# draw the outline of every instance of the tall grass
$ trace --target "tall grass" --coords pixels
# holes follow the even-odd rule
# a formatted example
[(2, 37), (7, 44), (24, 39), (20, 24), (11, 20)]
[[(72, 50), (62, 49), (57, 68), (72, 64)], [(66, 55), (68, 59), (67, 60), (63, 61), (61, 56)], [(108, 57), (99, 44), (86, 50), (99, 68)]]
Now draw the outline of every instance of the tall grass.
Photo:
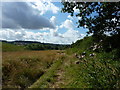
[(31, 85), (44, 74), (49, 67), (51, 67), (51, 66), (54, 62), (56, 60), (60, 57), (57, 53), (59, 51), (22, 51), (20, 52), (3, 52), (3, 62), (2, 66), (3, 74), (3, 88), (25, 88)]

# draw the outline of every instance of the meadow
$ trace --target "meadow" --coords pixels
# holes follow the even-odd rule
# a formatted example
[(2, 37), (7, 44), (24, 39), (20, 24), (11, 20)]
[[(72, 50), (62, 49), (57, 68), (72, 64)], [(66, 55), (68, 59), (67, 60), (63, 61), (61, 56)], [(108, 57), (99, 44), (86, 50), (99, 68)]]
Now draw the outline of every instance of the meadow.
[(3, 78), (2, 76), (3, 80), (3, 88), (25, 88), (31, 85), (32, 84), (38, 79), (45, 73), (46, 73), (49, 68), (50, 68), (53, 63), (60, 59), (61, 55), (57, 54), (61, 52), (62, 51), (56, 50), (49, 50), (51, 51), (47, 50), (49, 51), (24, 51), (8, 52), (3, 52), (2, 54), (2, 58), (3, 62), (2, 62)]
[[(22, 48), (20, 52), (19, 50), (11, 51), (9, 48), (8, 51), (3, 51), (2, 54), (2, 73), (3, 71), (2, 80), (3, 80), (2, 84), (3, 88), (23, 88), (21, 89), (30, 88), (120, 88), (120, 65), (119, 67), (120, 62), (120, 58), (119, 51), (120, 49), (116, 48), (109, 49), (109, 42), (108, 44), (105, 40), (105, 43), (98, 42), (94, 42), (93, 38), (91, 37), (86, 37), (83, 39), (79, 40), (75, 43), (74, 43), (68, 48), (64, 50), (41, 50), (37, 51), (31, 50), (23, 50)], [(92, 48), (96, 46), (101, 46), (103, 43), (103, 47), (99, 48), (94, 51)], [(84, 51), (85, 52), (85, 56), (81, 57)], [(5, 46), (2, 48), (5, 50), (4, 48)]]

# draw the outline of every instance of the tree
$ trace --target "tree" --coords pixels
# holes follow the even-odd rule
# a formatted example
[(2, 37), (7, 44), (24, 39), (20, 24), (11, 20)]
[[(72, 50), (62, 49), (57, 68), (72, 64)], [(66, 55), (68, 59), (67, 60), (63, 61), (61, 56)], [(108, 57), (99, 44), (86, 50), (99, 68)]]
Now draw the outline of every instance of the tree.
[[(74, 2), (76, 1), (72, 2), (65, 2), (63, 1), (62, 3), (64, 7), (62, 8), (62, 12), (63, 12), (71, 13), (71, 16), (76, 15), (76, 17), (81, 17), (81, 19), (77, 21), (78, 25), (78, 29), (80, 27), (85, 27), (89, 29), (89, 32), (88, 30), (87, 34), (91, 34), (91, 33), (96, 36), (98, 35), (102, 35), (106, 33), (107, 32), (111, 34), (112, 35), (120, 35), (120, 2)], [(74, 8), (78, 9), (80, 11), (77, 13), (74, 12)]]

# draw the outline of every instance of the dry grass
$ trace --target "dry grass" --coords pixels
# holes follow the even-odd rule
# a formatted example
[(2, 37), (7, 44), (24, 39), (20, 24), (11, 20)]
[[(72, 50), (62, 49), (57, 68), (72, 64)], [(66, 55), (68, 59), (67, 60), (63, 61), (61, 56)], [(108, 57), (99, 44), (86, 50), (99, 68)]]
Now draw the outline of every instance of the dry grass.
[(60, 52), (64, 52), (63, 51), (55, 50), (49, 50), (45, 51), (22, 51), (18, 52), (20, 51), (14, 52), (3, 52), (2, 55), (2, 59), (3, 65), (2, 63), (3, 75), (3, 88), (9, 88), (13, 87), (13, 88), (17, 87), (18, 89), (18, 87), (25, 88), (31, 85), (32, 84), (45, 73), (48, 68), (55, 62), (53, 61), (55, 61), (62, 57), (61, 56)]
[(18, 52), (20, 51), (14, 52), (3, 52), (2, 55), (3, 63), (5, 60), (12, 59), (17, 59), (21, 57), (31, 57), (44, 58), (47, 60), (51, 59), (50, 58), (45, 56), (56, 56), (56, 53), (60, 51), (58, 50), (48, 50), (46, 51), (24, 51)]

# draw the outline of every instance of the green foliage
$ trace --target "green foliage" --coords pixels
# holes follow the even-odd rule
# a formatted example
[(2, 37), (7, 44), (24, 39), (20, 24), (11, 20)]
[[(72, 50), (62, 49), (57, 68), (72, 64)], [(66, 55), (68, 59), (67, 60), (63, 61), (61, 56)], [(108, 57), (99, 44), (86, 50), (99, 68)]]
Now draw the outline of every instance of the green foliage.
[(95, 88), (119, 88), (119, 84), (120, 82), (119, 77), (120, 79), (119, 75), (120, 71), (119, 72), (120, 67), (119, 66), (120, 62), (118, 61), (113, 61), (112, 58), (113, 57), (112, 53), (99, 53), (97, 56), (97, 58), (91, 59), (93, 61), (91, 62), (88, 61), (88, 64), (86, 64), (87, 67), (83, 70), (86, 70), (87, 75), (85, 76), (87, 77), (84, 77), (87, 82), (89, 82), (90, 85)]
[[(85, 27), (89, 29), (89, 30), (88, 34), (93, 33), (95, 35), (100, 35), (106, 33), (104, 32), (109, 32), (112, 34), (110, 35), (116, 34), (120, 34), (120, 30), (119, 32), (120, 26), (119, 28), (120, 24), (120, 11), (119, 13), (120, 7), (120, 2), (79, 2), (75, 1), (77, 2), (62, 2), (62, 3), (64, 7), (62, 8), (62, 12), (66, 12), (71, 13), (72, 17), (75, 14), (77, 18), (78, 17), (82, 17), (80, 18), (82, 19), (78, 20), (78, 27)], [(78, 14), (74, 13), (74, 8), (79, 9), (79, 12), (77, 13)]]
[(90, 51), (89, 47), (90, 49), (90, 46), (93, 46), (94, 44), (102, 46), (102, 48), (97, 50), (101, 51), (110, 52), (113, 50), (116, 50), (116, 55), (119, 56), (120, 56), (119, 51), (120, 53), (120, 46), (119, 48), (120, 44), (120, 43), (117, 42), (120, 42), (120, 41), (119, 37), (120, 39), (119, 35), (108, 36), (104, 35), (94, 36), (95, 35), (91, 36), (85, 37), (82, 39), (75, 42), (77, 43), (74, 43), (70, 46), (73, 52), (74, 51), (75, 52), (84, 51), (82, 50), (86, 51)]
[[(76, 64), (72, 63), (68, 66), (65, 67), (66, 72), (65, 75), (65, 82), (70, 82), (65, 85), (63, 85), (63, 87), (72, 88), (105, 88), (120, 88), (120, 75), (119, 77), (120, 72), (120, 68), (119, 63), (120, 65), (120, 59), (119, 54), (120, 50), (117, 46), (117, 48), (114, 48), (114, 45), (111, 51), (107, 52), (106, 53), (106, 48), (109, 47), (109, 43), (116, 43), (118, 42), (107, 40), (110, 38), (115, 38), (113, 37), (105, 37), (105, 41), (101, 42), (104, 45), (106, 41), (107, 44), (105, 45), (107, 46), (103, 46), (103, 51), (101, 52), (94, 52), (96, 55), (94, 57), (90, 57), (89, 54), (93, 53), (93, 51), (88, 49), (93, 43), (99, 44), (99, 42), (95, 42), (94, 40), (95, 40), (92, 36), (90, 37), (85, 38), (82, 40), (80, 40), (73, 44), (72, 43), (72, 48), (67, 51), (68, 52), (72, 52), (71, 54), (75, 53), (80, 54), (85, 51), (86, 52), (86, 56), (82, 59), (78, 60), (80, 61), (80, 64)], [(78, 59), (76, 58), (69, 60), (72, 62), (74, 62)]]
[(44, 50), (46, 48), (42, 45), (38, 44), (28, 44), (27, 46), (26, 44), (26, 49), (33, 50)]
[(31, 50), (62, 50), (68, 47), (68, 45), (64, 45), (50, 44), (36, 44), (32, 43), (34, 44), (29, 44), (25, 46), (26, 49)]
[(33, 43), (25, 45), (24, 44), (22, 45), (12, 44), (4, 42), (0, 42), (1, 44), (0, 43), (0, 48), (3, 52), (12, 51), (19, 51), (32, 50), (61, 50), (65, 49), (69, 47), (69, 45), (64, 45), (54, 44), (50, 44), (38, 43), (40, 44), (36, 43)]

